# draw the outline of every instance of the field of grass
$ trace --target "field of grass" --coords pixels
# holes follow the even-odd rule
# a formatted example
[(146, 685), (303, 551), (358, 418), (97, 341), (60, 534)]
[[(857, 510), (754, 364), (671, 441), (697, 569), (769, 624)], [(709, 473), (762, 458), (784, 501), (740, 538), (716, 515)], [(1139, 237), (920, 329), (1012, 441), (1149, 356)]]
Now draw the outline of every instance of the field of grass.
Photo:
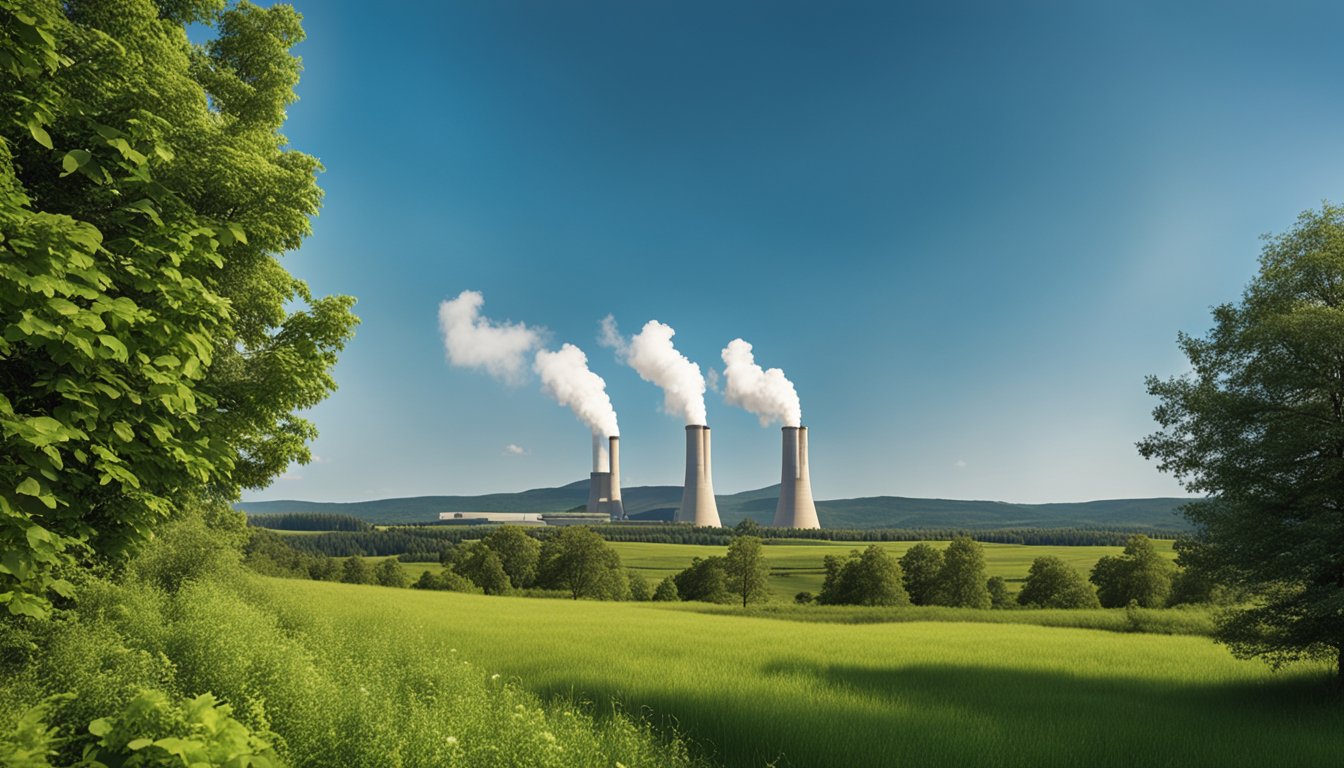
[[(769, 586), (772, 600), (789, 602), (800, 591), (819, 592), (824, 578), (823, 560), (826, 555), (843, 555), (869, 545), (863, 542), (832, 542), (801, 540), (774, 540), (767, 543), (765, 556), (770, 568)], [(988, 576), (1004, 576), (1013, 592), (1019, 589), (1034, 559), (1047, 554), (1060, 557), (1085, 576), (1102, 556), (1121, 554), (1123, 548), (1106, 546), (1034, 546), (1011, 544), (983, 543)], [(612, 542), (624, 565), (644, 575), (651, 585), (687, 567), (694, 558), (724, 555), (726, 546), (630, 542)], [(413, 581), (426, 569), (436, 573), (441, 569), (437, 563), (401, 563), (403, 569)], [(898, 558), (918, 542), (880, 542), (877, 544)], [(1171, 558), (1175, 557), (1170, 540), (1154, 540), (1157, 551)], [(948, 542), (929, 542), (941, 550)], [(382, 558), (368, 558), (372, 563)]]
[(458, 656), (540, 693), (584, 696), (601, 705), (613, 698), (677, 727), (708, 756), (725, 765), (830, 766), (902, 765), (1181, 766), (1337, 765), (1344, 748), (1344, 704), (1327, 688), (1325, 666), (1302, 666), (1276, 674), (1256, 661), (1239, 661), (1204, 637), (1123, 633), (1011, 624), (924, 622), (869, 624), (812, 623), (688, 610), (686, 606), (493, 597), (269, 579), (267, 601), (315, 628), (324, 622), (338, 633), (357, 626), (372, 655), (381, 644), (393, 655), (408, 642), (423, 653)]

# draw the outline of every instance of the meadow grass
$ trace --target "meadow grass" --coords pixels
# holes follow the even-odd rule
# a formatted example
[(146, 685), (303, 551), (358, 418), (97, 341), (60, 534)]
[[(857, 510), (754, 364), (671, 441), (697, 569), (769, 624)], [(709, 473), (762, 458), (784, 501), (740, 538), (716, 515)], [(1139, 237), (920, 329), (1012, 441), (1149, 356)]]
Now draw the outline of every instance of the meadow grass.
[(361, 656), (404, 655), (404, 648), (445, 658), (459, 656), (543, 695), (576, 696), (602, 704), (615, 699), (661, 723), (674, 723), (701, 753), (725, 765), (830, 766), (946, 765), (1173, 766), (1337, 765), (1344, 748), (1344, 702), (1329, 689), (1326, 666), (1302, 665), (1276, 674), (1257, 661), (1240, 661), (1205, 637), (950, 621), (865, 624), (791, 621), (688, 609), (684, 606), (492, 597), (270, 579), (265, 598), (284, 614), (314, 617), (349, 630), (341, 643), (358, 642)]

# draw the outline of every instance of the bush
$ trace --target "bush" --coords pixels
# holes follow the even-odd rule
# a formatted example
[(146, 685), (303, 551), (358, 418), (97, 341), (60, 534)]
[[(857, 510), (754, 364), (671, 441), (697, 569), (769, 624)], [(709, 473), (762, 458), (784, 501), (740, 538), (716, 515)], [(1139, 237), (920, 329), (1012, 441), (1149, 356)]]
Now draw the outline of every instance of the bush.
[(809, 591), (801, 591), (794, 596), (794, 603), (800, 605), (805, 605), (812, 604), (815, 600), (815, 596)]
[(627, 575), (629, 586), (630, 599), (637, 601), (648, 601), (652, 598), (652, 594), (648, 582), (643, 575), (638, 572), (633, 570), (628, 570)]
[(347, 558), (342, 565), (340, 581), (344, 583), (357, 584), (373, 584), (373, 578), (372, 571), (362, 556), (356, 555)]
[(997, 609), (1007, 608), (1012, 606), (1013, 602), (1007, 586), (1006, 580), (1000, 576), (989, 577), (986, 583), (986, 587), (991, 599), (991, 607)]
[(716, 603), (727, 603), (734, 602), (734, 597), (728, 592), (726, 574), (723, 557), (715, 556), (707, 558), (694, 558), (690, 566), (674, 576), (675, 586), (680, 599), (688, 601), (696, 601)]
[(1060, 558), (1053, 556), (1042, 556), (1034, 560), (1023, 588), (1018, 596), (1018, 602), (1025, 606), (1045, 608), (1076, 609), (1100, 607), (1096, 592), (1076, 571)]
[(375, 583), (381, 586), (392, 587), (406, 587), (408, 581), (396, 558), (387, 558), (380, 561), (373, 569), (372, 576)]
[(412, 584), (412, 588), (418, 589), (472, 593), (481, 593), (480, 588), (464, 577), (450, 570), (446, 569), (437, 575), (426, 569), (416, 582)]
[(652, 601), (663, 602), (676, 602), (681, 600), (675, 578), (671, 575), (663, 578), (659, 583), (653, 594)]

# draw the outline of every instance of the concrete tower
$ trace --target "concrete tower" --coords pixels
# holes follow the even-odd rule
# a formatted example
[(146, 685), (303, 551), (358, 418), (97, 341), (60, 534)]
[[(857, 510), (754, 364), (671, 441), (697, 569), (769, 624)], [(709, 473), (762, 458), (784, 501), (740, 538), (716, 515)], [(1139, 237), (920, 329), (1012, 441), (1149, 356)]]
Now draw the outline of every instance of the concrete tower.
[(606, 439), (594, 434), (594, 449), (593, 454), (594, 468), (590, 476), (589, 496), (586, 509), (587, 513), (596, 515), (605, 514), (613, 520), (621, 520), (625, 519), (620, 487), (619, 452), (619, 438), (614, 436)]
[(710, 437), (710, 430), (707, 426), (687, 425), (686, 430), (686, 469), (682, 504), (676, 516), (676, 522), (704, 526), (720, 527), (721, 523), (712, 484)]
[(807, 428), (784, 426), (782, 430), (783, 441), (781, 482), (779, 499), (772, 527), (781, 528), (816, 529), (820, 527), (811, 489), (808, 460)]

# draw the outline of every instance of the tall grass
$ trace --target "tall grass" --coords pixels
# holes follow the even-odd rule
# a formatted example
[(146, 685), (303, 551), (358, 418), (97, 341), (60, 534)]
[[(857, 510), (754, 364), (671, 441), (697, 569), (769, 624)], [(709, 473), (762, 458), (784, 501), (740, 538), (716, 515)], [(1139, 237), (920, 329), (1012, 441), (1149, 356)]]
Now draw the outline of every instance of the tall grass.
[(809, 623), (735, 615), (717, 615), (655, 605), (536, 600), (270, 580), (266, 598), (285, 615), (324, 616), (330, 627), (358, 627), (359, 639), (336, 641), (339, 647), (358, 647), (361, 658), (387, 654), (397, 660), (407, 644), (418, 654), (470, 657), (505, 679), (516, 678), (544, 695), (575, 695), (602, 703), (615, 696), (632, 708), (647, 708), (655, 721), (676, 722), (701, 752), (726, 765), (830, 766), (953, 765), (1132, 766), (1336, 766), (1344, 748), (1344, 705), (1329, 691), (1325, 667), (1304, 666), (1276, 674), (1258, 662), (1239, 661), (1204, 637), (944, 621), (872, 624)]

